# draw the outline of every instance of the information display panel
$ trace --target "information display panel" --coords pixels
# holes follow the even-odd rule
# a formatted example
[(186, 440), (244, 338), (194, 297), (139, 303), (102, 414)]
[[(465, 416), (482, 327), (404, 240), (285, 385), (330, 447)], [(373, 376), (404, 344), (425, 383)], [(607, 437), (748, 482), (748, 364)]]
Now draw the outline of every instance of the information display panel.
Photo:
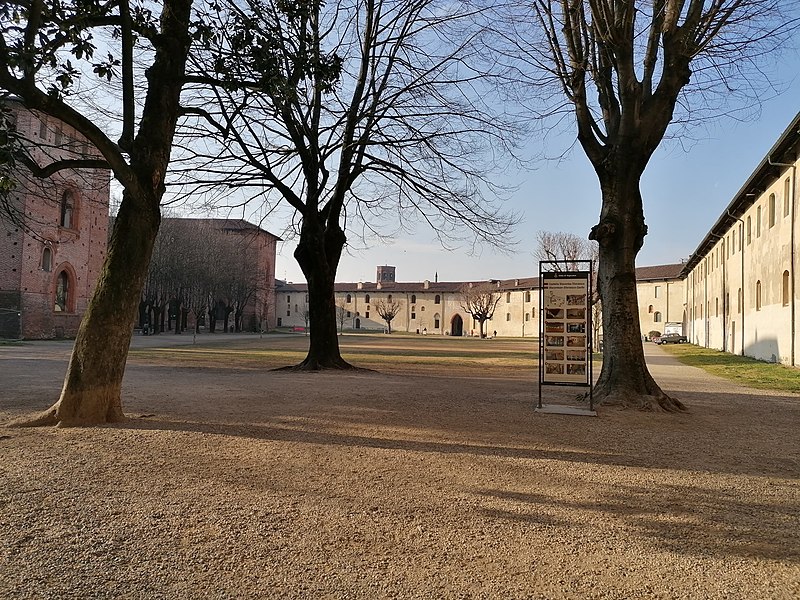
[(540, 361), (541, 382), (546, 384), (589, 385), (591, 355), (590, 350), (590, 273), (585, 271), (565, 271), (559, 272), (542, 273), (541, 283), (542, 333), (540, 340)]

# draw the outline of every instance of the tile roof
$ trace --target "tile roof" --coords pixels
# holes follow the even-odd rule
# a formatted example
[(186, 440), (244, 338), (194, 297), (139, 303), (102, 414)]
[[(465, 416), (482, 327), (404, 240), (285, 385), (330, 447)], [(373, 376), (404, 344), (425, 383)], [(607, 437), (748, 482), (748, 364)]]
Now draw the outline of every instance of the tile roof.
[(169, 217), (165, 217), (162, 221), (170, 221), (190, 224), (191, 223), (204, 224), (225, 231), (234, 231), (241, 232), (245, 231), (262, 232), (274, 237), (277, 241), (281, 241), (281, 238), (262, 228), (244, 219), (203, 218)]
[(681, 273), (685, 265), (684, 263), (675, 263), (677, 264), (658, 265), (654, 266), (636, 267), (636, 277), (637, 281), (661, 280), (672, 279), (680, 279)]

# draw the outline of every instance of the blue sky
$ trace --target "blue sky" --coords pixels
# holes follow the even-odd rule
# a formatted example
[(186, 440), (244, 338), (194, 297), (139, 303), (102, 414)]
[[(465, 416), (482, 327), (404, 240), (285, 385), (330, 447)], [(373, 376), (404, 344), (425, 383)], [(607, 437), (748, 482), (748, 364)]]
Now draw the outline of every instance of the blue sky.
[[(764, 101), (760, 115), (754, 121), (742, 122), (722, 118), (692, 131), (693, 140), (665, 140), (651, 160), (642, 180), (645, 216), (650, 231), (636, 263), (641, 266), (679, 262), (691, 254), (730, 201), (800, 109), (800, 59), (795, 58), (787, 63), (787, 90), (778, 97)], [(520, 243), (513, 254), (507, 255), (485, 246), (477, 255), (469, 256), (467, 247), (449, 251), (442, 248), (431, 231), (421, 227), (412, 235), (399, 237), (386, 244), (377, 243), (367, 250), (350, 249), (342, 258), (337, 277), (340, 282), (374, 281), (377, 265), (386, 264), (397, 266), (397, 281), (433, 280), (437, 273), (440, 281), (473, 280), (535, 276), (539, 270), (533, 254), (536, 233), (541, 230), (569, 232), (585, 236), (597, 221), (600, 209), (600, 194), (596, 177), (581, 149), (576, 146), (564, 160), (557, 162), (541, 162), (532, 170), (515, 176), (520, 182), (519, 188), (508, 201), (506, 207), (522, 213), (523, 221), (515, 231)], [(275, 277), (303, 283), (304, 278), (292, 255), (296, 242), (289, 241), (280, 245)], [(571, 140), (564, 140), (565, 148)]]

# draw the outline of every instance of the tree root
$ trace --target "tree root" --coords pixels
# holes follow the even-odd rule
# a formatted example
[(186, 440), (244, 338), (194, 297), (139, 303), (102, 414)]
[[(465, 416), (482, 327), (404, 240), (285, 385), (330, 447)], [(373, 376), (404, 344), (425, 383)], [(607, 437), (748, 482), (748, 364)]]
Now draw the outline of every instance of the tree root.
[(8, 427), (17, 428), (54, 426), (59, 425), (59, 420), (57, 414), (57, 410), (56, 405), (46, 410), (31, 416), (20, 417), (5, 424)]
[(59, 407), (57, 403), (46, 410), (31, 416), (20, 417), (5, 424), (5, 426), (12, 428), (41, 427), (50, 427), (54, 426), (60, 428), (94, 426), (123, 422), (127, 420), (124, 414), (114, 411), (110, 411), (106, 414), (106, 418), (102, 420), (98, 419), (78, 419), (68, 420), (59, 415)]
[[(601, 405), (607, 407), (618, 407), (624, 409), (633, 409), (648, 412), (665, 412), (674, 413), (687, 412), (688, 408), (679, 400), (670, 396), (659, 390), (655, 393), (637, 393), (628, 391), (610, 390), (599, 390), (595, 389), (593, 400), (595, 406)], [(588, 392), (583, 395), (583, 399), (588, 402), (589, 396)]]
[(374, 370), (355, 366), (342, 359), (321, 362), (317, 360), (313, 360), (307, 359), (296, 365), (281, 367), (272, 370), (277, 371), (304, 372), (333, 371), (341, 371), (374, 372)]

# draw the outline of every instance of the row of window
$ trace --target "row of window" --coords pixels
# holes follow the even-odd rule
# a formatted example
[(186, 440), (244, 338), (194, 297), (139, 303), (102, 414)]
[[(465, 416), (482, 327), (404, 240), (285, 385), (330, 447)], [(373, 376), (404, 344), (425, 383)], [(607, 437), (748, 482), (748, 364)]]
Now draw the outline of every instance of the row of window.
[[(524, 294), (524, 302), (530, 302), (531, 300), (531, 292), (527, 290)], [(506, 292), (506, 303), (510, 303), (511, 301), (511, 292)]]
[[(525, 312), (524, 319), (527, 323), (531, 318), (531, 313)], [(506, 321), (509, 322), (513, 319), (511, 313), (506, 313)], [(410, 320), (416, 320), (416, 313), (412, 311), (410, 315)], [(286, 313), (287, 318), (291, 316), (291, 307), (288, 307)], [(365, 318), (370, 318), (370, 313), (367, 308), (364, 315)], [(352, 318), (351, 311), (346, 311), (346, 318)], [(434, 322), (439, 323), (439, 317), (438, 313), (434, 317)], [(295, 304), (295, 313), (299, 313), (299, 306)], [(357, 318), (361, 316), (360, 312), (356, 311), (355, 315)], [(425, 307), (421, 307), (421, 311), (425, 311)], [(434, 326), (438, 329), (438, 324)], [(660, 315), (660, 312), (655, 314)], [(660, 318), (656, 320), (660, 320)]]
[[(524, 302), (531, 302), (531, 291), (526, 291), (524, 295)], [(434, 297), (434, 304), (441, 304), (441, 296), (437, 294)], [(349, 304), (354, 300), (351, 294), (347, 294), (346, 297), (345, 302)], [(410, 304), (416, 304), (417, 300), (416, 295), (412, 294), (410, 298)], [(511, 292), (506, 292), (506, 302), (511, 303)], [(365, 294), (364, 301), (368, 304), (370, 301), (370, 294)], [(387, 298), (387, 302), (392, 302), (392, 295), (390, 294)]]
[[(788, 270), (785, 270), (782, 275), (781, 298), (781, 305), (785, 307), (789, 305), (791, 292), (790, 283), (790, 275)], [(760, 279), (755, 282), (754, 294), (752, 304), (756, 311), (760, 311), (762, 307), (762, 285)], [(742, 313), (743, 299), (742, 287), (737, 290), (737, 313)], [(703, 306), (701, 303), (698, 308), (695, 304), (695, 313), (699, 314), (699, 318), (703, 318)], [(715, 316), (719, 316), (720, 312), (719, 305), (719, 298), (715, 297)], [(706, 313), (710, 318), (711, 314), (709, 303), (706, 303)], [(726, 293), (726, 304), (729, 305), (729, 295)]]
[[(352, 303), (353, 299), (352, 294), (347, 294), (345, 300), (346, 303), (348, 304)], [(437, 294), (434, 298), (434, 304), (441, 304), (441, 296)], [(417, 300), (415, 294), (412, 294), (410, 298), (410, 304), (416, 304)], [(370, 303), (370, 295), (365, 293), (364, 302), (368, 304)], [(387, 302), (392, 303), (393, 299), (392, 293), (387, 296)]]
[[(755, 227), (753, 227), (753, 215), (748, 215), (744, 222), (730, 231), (722, 240), (722, 245), (717, 247), (703, 263), (704, 271), (700, 276), (714, 271), (720, 265), (722, 258), (733, 256), (737, 251), (742, 251), (745, 241), (748, 246), (752, 243), (754, 231), (756, 238), (760, 238), (762, 231), (762, 206), (758, 205), (755, 212)], [(777, 224), (778, 216), (777, 198), (775, 193), (770, 193), (766, 204), (767, 220), (767, 228), (771, 229)], [(788, 176), (784, 181), (783, 208), (783, 219), (787, 218), (790, 213), (791, 205), (791, 180)], [(737, 229), (739, 234), (737, 244)]]

